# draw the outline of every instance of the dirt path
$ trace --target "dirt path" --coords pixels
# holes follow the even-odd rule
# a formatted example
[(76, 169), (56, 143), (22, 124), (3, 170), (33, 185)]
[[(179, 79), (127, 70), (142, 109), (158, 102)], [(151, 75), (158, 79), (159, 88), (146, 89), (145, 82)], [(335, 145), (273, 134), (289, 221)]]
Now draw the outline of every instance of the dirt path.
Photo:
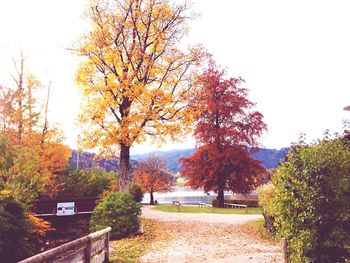
[(262, 217), (259, 215), (239, 215), (231, 214), (227, 215), (219, 214), (209, 214), (171, 213), (167, 213), (154, 210), (149, 207), (144, 207), (142, 211), (142, 217), (158, 220), (166, 223), (166, 227), (170, 230), (173, 235), (171, 239), (153, 244), (151, 250), (141, 258), (142, 262), (224, 262), (243, 263), (252, 262), (257, 263), (278, 262), (282, 261), (279, 245), (270, 243), (260, 238), (258, 233), (251, 227), (243, 224)]

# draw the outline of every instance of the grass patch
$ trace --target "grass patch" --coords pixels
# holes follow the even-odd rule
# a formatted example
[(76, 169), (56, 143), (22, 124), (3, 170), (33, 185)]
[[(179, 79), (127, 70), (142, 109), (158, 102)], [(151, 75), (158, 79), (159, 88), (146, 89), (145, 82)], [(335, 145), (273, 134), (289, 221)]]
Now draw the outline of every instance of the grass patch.
[(264, 226), (264, 219), (258, 219), (249, 222), (244, 225), (249, 228), (250, 228), (254, 231), (255, 231), (259, 234), (260, 238), (266, 241), (272, 242), (276, 242), (277, 240), (275, 236), (269, 232), (267, 230)]
[(141, 222), (144, 232), (144, 234), (118, 240), (113, 240), (111, 243), (112, 250), (110, 256), (110, 262), (127, 263), (133, 263), (140, 262), (140, 257), (144, 255), (154, 242), (161, 240), (166, 240), (170, 238), (170, 234), (166, 231), (167, 227), (164, 227), (161, 222), (154, 220), (141, 218)]
[(190, 206), (180, 206), (180, 211), (177, 210), (179, 209), (175, 206), (167, 205), (158, 205), (153, 208), (153, 209), (165, 212), (171, 212), (192, 213), (207, 213), (228, 214), (261, 214), (263, 209), (255, 207), (251, 207), (246, 209), (242, 208), (218, 208)]

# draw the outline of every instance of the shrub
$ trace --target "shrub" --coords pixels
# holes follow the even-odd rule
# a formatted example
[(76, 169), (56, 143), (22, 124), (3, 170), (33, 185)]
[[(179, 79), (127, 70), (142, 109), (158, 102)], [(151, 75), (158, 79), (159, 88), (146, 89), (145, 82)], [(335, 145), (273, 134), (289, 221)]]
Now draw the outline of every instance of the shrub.
[(215, 207), (220, 207), (220, 203), (218, 199), (216, 198), (215, 197), (212, 201), (212, 206)]
[(1, 262), (8, 263), (12, 262), (16, 262), (25, 258), (33, 254), (34, 248), (32, 244), (29, 240), (31, 235), (30, 226), (26, 220), (25, 211), (24, 207), (12, 198), (10, 197), (4, 197), (0, 196), (0, 256)]
[(275, 186), (271, 183), (273, 182), (269, 182), (269, 183), (259, 186), (257, 190), (259, 201), (258, 200), (259, 205), (263, 208), (263, 215), (265, 220), (264, 225), (265, 228), (271, 233), (275, 233), (276, 229), (274, 225), (273, 208), (273, 201), (275, 194)]
[(111, 237), (117, 239), (125, 237), (136, 231), (139, 227), (139, 216), (141, 212), (141, 205), (133, 200), (129, 193), (121, 192), (113, 192), (108, 195), (102, 199), (100, 203), (96, 206), (93, 212), (90, 222), (91, 230), (96, 231), (103, 229), (110, 226), (112, 228)]
[(131, 195), (134, 201), (140, 203), (142, 201), (144, 194), (144, 193), (141, 188), (138, 184), (133, 183), (133, 185), (132, 183), (129, 189), (129, 192)]
[(350, 204), (349, 200), (350, 186), (350, 149), (340, 138), (332, 140), (325, 139), (311, 145), (302, 144), (294, 146), (288, 155), (287, 162), (281, 164), (272, 180), (276, 188), (275, 196), (272, 201), (273, 213), (279, 236), (287, 237), (290, 262), (343, 262), (350, 259)]

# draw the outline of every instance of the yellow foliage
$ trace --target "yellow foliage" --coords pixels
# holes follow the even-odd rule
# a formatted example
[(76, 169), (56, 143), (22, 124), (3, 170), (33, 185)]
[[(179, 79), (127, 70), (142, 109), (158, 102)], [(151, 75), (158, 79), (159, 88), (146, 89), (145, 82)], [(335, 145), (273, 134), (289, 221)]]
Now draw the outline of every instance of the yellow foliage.
[(80, 122), (85, 129), (84, 135), (80, 139), (83, 147), (99, 149), (103, 154), (115, 153), (115, 148), (122, 144), (128, 147), (135, 143), (142, 143), (150, 134), (159, 142), (169, 139), (174, 139), (189, 132), (196, 112), (193, 108), (189, 109), (191, 97), (196, 86), (195, 79), (196, 71), (202, 60), (206, 55), (200, 46), (192, 48), (185, 52), (176, 48), (177, 41), (187, 32), (186, 20), (188, 8), (184, 5), (170, 6), (167, 1), (147, 1), (128, 0), (120, 1), (118, 5), (106, 5), (104, 1), (91, 1), (88, 15), (93, 27), (90, 31), (80, 39), (75, 52), (83, 59), (76, 73), (76, 79), (84, 98), (82, 109), (79, 118)]
[(15, 161), (11, 162), (4, 157), (9, 154), (9, 150), (2, 153), (4, 156), (0, 156), (0, 162), (8, 161), (7, 168), (1, 171), (5, 187), (12, 191), (12, 194), (29, 202), (29, 201), (37, 195), (25, 196), (32, 191), (42, 191), (50, 184), (56, 186), (53, 180), (55, 174), (61, 172), (66, 169), (68, 159), (71, 154), (70, 149), (62, 143), (63, 139), (62, 133), (58, 129), (49, 127), (47, 117), (50, 93), (50, 85), (48, 86), (46, 103), (43, 105), (37, 96), (37, 90), (43, 86), (36, 76), (32, 74), (28, 74), (24, 64), (25, 60), (22, 51), (20, 61), (15, 63), (14, 85), (10, 88), (1, 88), (0, 97), (0, 137), (5, 143), (8, 148), (14, 150)]

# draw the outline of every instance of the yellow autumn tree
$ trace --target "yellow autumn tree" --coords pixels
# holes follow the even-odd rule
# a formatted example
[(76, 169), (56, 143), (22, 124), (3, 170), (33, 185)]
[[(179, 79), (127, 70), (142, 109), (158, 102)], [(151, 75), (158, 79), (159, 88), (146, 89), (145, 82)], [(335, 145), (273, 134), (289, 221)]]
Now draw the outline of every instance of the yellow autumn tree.
[(196, 70), (200, 65), (205, 55), (201, 46), (190, 47), (187, 51), (182, 51), (178, 46), (181, 39), (188, 30), (187, 21), (193, 16), (189, 7), (186, 3), (177, 3), (165, 0), (124, 0), (114, 1), (99, 0), (91, 2), (87, 14), (91, 24), (91, 30), (83, 36), (74, 49), (77, 55), (81, 57), (82, 61), (77, 71), (76, 80), (81, 89), (84, 100), (80, 116), (80, 121), (85, 127), (81, 142), (84, 147), (98, 149), (101, 155), (114, 156), (119, 150), (120, 165), (119, 182), (121, 191), (127, 191), (130, 178), (130, 147), (135, 143), (141, 143), (149, 136), (161, 143), (168, 139), (175, 139), (187, 133), (193, 120), (194, 110), (190, 105), (191, 98), (194, 94)]
[[(40, 175), (42, 184), (46, 186), (44, 190), (41, 186), (40, 188), (45, 195), (54, 195), (56, 191), (56, 185), (54, 181), (56, 174), (65, 170), (67, 166), (67, 161), (71, 154), (71, 150), (63, 144), (63, 137), (59, 129), (53, 127), (49, 127), (48, 118), (48, 114), (50, 91), (50, 83), (47, 88), (47, 96), (44, 104), (40, 102), (39, 91), (45, 88), (41, 83), (37, 77), (29, 72), (26, 67), (26, 58), (21, 50), (19, 59), (13, 58), (14, 66), (14, 70), (12, 76), (13, 82), (7, 87), (0, 85), (0, 137), (7, 138), (8, 144), (12, 147), (27, 149), (33, 152), (32, 156), (34, 161), (36, 155), (39, 155), (38, 169), (37, 173)], [(28, 174), (28, 177), (34, 176), (34, 173)], [(26, 174), (21, 171), (19, 173)]]

